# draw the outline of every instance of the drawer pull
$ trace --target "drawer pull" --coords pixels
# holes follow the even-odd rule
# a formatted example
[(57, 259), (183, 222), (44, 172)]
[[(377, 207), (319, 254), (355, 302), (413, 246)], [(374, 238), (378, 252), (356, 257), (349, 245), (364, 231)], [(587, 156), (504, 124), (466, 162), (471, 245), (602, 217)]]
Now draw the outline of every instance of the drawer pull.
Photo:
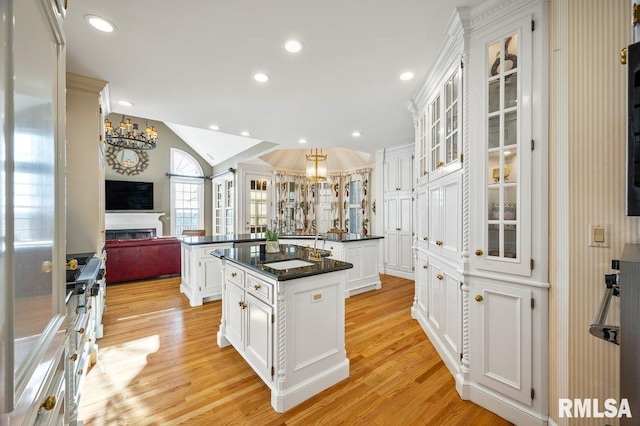
[(48, 411), (52, 410), (55, 406), (57, 401), (55, 395), (49, 395), (42, 404), (41, 407)]
[(475, 251), (475, 255), (479, 256), (483, 255), (483, 250), (479, 249), (476, 249)]
[(233, 272), (230, 274), (232, 278), (235, 278), (237, 275), (237, 273), (235, 272)]
[(441, 274), (437, 274), (437, 276), (436, 276), (438, 280), (443, 280), (444, 276)]
[(81, 328), (77, 331), (79, 334), (83, 334), (85, 332), (85, 328), (83, 328), (85, 327)]
[(255, 285), (254, 286), (254, 290), (258, 291), (261, 287), (261, 286), (257, 284)]
[(241, 300), (238, 304), (241, 309), (245, 309), (247, 306), (248, 305), (244, 302), (242, 301)]
[(475, 298), (475, 300), (479, 302), (483, 301), (483, 296), (481, 295), (476, 295)]
[(70, 360), (74, 362), (76, 361), (78, 357), (77, 353), (73, 353), (70, 357)]
[(436, 243), (436, 245), (441, 246), (443, 245), (443, 242), (441, 240), (437, 240)]

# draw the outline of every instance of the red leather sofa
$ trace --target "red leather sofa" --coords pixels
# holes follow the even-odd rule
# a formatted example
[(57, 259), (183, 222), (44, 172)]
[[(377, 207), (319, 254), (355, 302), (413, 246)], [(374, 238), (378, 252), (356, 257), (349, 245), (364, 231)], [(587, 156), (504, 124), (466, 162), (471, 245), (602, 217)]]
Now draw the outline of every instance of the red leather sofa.
[(158, 238), (115, 240), (109, 240), (105, 241), (106, 253), (106, 284), (146, 279), (168, 275), (179, 275), (181, 271), (181, 241), (174, 237), (160, 237)]

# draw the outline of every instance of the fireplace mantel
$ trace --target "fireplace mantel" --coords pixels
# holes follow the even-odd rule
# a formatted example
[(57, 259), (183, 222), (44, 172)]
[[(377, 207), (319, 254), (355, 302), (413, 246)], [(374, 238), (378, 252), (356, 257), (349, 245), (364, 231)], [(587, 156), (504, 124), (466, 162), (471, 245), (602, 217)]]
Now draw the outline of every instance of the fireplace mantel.
[(163, 223), (158, 219), (166, 213), (160, 212), (107, 212), (105, 215), (105, 228), (107, 231), (114, 230), (121, 230), (125, 229), (129, 230), (136, 229), (145, 229), (154, 228), (156, 231), (156, 236), (163, 236)]

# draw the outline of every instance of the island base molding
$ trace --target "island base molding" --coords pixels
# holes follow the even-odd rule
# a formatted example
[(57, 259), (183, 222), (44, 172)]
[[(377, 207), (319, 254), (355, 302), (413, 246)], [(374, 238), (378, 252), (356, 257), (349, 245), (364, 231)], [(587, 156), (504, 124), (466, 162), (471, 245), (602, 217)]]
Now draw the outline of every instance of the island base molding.
[(324, 371), (305, 381), (285, 391), (281, 391), (272, 388), (271, 400), (271, 404), (275, 411), (279, 413), (285, 412), (308, 399), (349, 377), (350, 362), (346, 358), (342, 363)]

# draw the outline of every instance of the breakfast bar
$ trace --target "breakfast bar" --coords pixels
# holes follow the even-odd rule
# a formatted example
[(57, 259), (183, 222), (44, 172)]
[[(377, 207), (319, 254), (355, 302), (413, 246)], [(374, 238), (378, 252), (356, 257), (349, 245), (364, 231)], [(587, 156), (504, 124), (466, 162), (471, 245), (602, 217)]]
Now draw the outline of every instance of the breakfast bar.
[(353, 268), (350, 263), (328, 258), (328, 251), (281, 243), (278, 253), (267, 253), (263, 245), (214, 250), (210, 253), (221, 260), (223, 282), (221, 323), (217, 338), (218, 346), (225, 347), (231, 345), (237, 350), (271, 390), (271, 406), (278, 412), (284, 412), (349, 376), (349, 363), (345, 349), (345, 306), (344, 295), (348, 269)]

